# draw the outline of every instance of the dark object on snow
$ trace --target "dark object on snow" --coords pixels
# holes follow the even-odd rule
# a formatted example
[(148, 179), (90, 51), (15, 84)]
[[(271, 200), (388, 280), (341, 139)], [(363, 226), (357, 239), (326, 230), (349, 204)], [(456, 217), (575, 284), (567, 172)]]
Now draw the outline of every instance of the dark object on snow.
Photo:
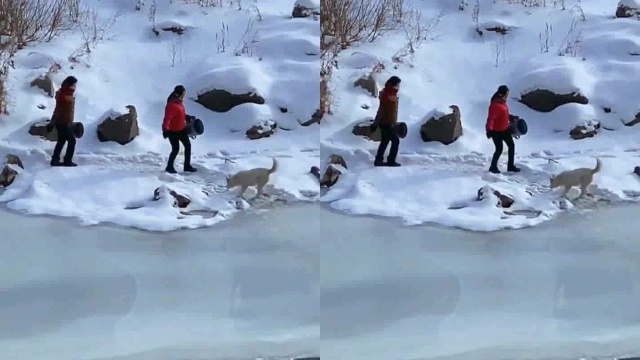
[(640, 176), (640, 166), (637, 166), (635, 167), (633, 172), (637, 175)]
[(514, 115), (510, 115), (509, 124), (509, 131), (513, 137), (517, 139), (522, 135), (526, 135), (528, 131), (528, 126), (525, 120), (519, 117)]
[(204, 126), (203, 122), (199, 119), (193, 116), (187, 114), (186, 119), (186, 130), (190, 137), (195, 139), (198, 136), (203, 134), (204, 132)]
[(310, 173), (314, 175), (319, 181), (321, 177), (320, 168), (316, 166), (312, 166), (310, 170)]
[(408, 132), (408, 128), (405, 122), (399, 122), (394, 125), (395, 127), (396, 133), (398, 134), (399, 138), (404, 139), (406, 136)]
[(84, 133), (84, 127), (82, 123), (80, 122), (75, 122), (71, 125), (73, 136), (77, 139), (79, 139), (83, 137)]

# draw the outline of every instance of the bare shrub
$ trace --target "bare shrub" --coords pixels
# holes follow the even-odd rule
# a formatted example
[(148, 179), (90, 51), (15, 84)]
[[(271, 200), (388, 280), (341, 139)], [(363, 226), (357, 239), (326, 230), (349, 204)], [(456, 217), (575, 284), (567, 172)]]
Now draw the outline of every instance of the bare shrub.
[(505, 36), (503, 35), (495, 39), (494, 54), (495, 63), (495, 67), (499, 67), (500, 62), (502, 59), (502, 63), (506, 63), (506, 45)]
[(476, 32), (482, 35), (482, 31), (480, 30), (479, 23), (480, 9), (480, 4), (479, 0), (476, 0), (476, 4), (474, 6), (472, 13), (472, 21), (474, 22), (475, 26)]
[(540, 52), (543, 53), (548, 53), (550, 49), (553, 45), (553, 27), (547, 21), (545, 24), (545, 29), (544, 33), (540, 33), (539, 35), (540, 47)]
[(404, 13), (401, 27), (405, 35), (405, 44), (392, 56), (392, 60), (397, 63), (401, 63), (406, 56), (414, 55), (415, 51), (426, 41), (435, 39), (434, 32), (444, 15), (444, 13), (440, 13), (425, 23), (421, 12), (411, 8)]
[(152, 24), (152, 30), (155, 32), (153, 33), (157, 32), (156, 25), (156, 17), (157, 5), (156, 0), (153, 0), (151, 6), (149, 7), (148, 18), (149, 20)]
[(244, 55), (250, 57), (252, 57), (256, 49), (259, 39), (258, 34), (258, 30), (254, 26), (254, 21), (251, 17), (247, 24), (247, 26), (235, 49), (234, 54), (236, 56), (240, 56)]
[(578, 19), (573, 19), (570, 27), (566, 35), (558, 49), (557, 56), (568, 56), (575, 57), (577, 56), (583, 41), (583, 37), (582, 30), (578, 28)]
[(77, 63), (83, 55), (90, 55), (95, 47), (102, 41), (111, 39), (111, 31), (122, 14), (119, 12), (107, 18), (101, 18), (98, 13), (94, 10), (87, 8), (82, 13), (80, 22), (78, 27), (82, 36), (82, 43), (69, 57), (69, 61)]
[(230, 46), (229, 39), (229, 29), (228, 24), (223, 23), (222, 21), (221, 27), (221, 31), (216, 33), (216, 35), (217, 53), (222, 53), (226, 52), (227, 47)]

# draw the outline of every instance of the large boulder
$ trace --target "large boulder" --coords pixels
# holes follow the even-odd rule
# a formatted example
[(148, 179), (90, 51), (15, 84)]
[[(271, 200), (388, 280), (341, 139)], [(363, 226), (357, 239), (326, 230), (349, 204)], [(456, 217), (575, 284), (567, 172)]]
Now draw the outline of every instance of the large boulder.
[(254, 92), (239, 94), (232, 94), (231, 92), (224, 90), (214, 89), (199, 95), (195, 101), (212, 111), (219, 112), (226, 112), (230, 110), (234, 107), (242, 104), (249, 103), (259, 104), (260, 105), (265, 104), (265, 98)]
[(251, 140), (256, 140), (269, 137), (273, 135), (277, 127), (277, 123), (272, 120), (264, 120), (254, 125), (249, 129), (245, 133), (247, 137)]
[(570, 137), (575, 140), (577, 140), (594, 137), (598, 132), (601, 126), (599, 122), (595, 121), (588, 121), (584, 123), (586, 124), (575, 126), (569, 133)]
[(44, 119), (31, 125), (28, 131), (29, 134), (33, 136), (37, 136), (49, 141), (56, 142), (57, 140), (57, 131), (54, 127), (50, 133), (47, 129), (47, 125), (49, 124), (49, 119)]
[(340, 177), (342, 173), (343, 169), (348, 170), (347, 165), (343, 157), (336, 154), (330, 155), (328, 165), (326, 170), (320, 181), (320, 187), (330, 187), (336, 184)]
[(370, 94), (374, 97), (377, 97), (378, 95), (379, 90), (377, 82), (374, 77), (372, 73), (369, 74), (360, 78), (354, 82), (354, 87), (360, 87), (364, 89)]
[(586, 105), (590, 102), (587, 97), (577, 92), (565, 94), (557, 94), (549, 90), (537, 89), (522, 95), (520, 101), (522, 103), (528, 107), (536, 111), (546, 113), (550, 112), (563, 105), (571, 103)]
[(421, 138), (425, 142), (437, 141), (445, 145), (448, 145), (456, 141), (463, 133), (461, 118), (459, 107), (455, 105), (451, 105), (450, 108), (453, 112), (440, 117), (433, 116), (429, 119), (421, 126), (420, 131)]
[(616, 18), (623, 18), (640, 17), (640, 3), (634, 0), (631, 1), (627, 0), (621, 0), (618, 4), (616, 11)]
[(132, 105), (127, 105), (126, 107), (129, 111), (129, 113), (113, 117), (109, 116), (98, 125), (97, 130), (97, 136), (100, 142), (107, 142), (111, 141), (119, 143), (121, 145), (126, 145), (139, 135), (139, 128), (136, 108)]
[(36, 87), (44, 91), (49, 97), (53, 98), (56, 91), (53, 80), (48, 72), (38, 77), (31, 81), (30, 86), (32, 87)]
[(373, 141), (381, 141), (381, 133), (379, 128), (372, 132), (370, 127), (373, 123), (375, 119), (371, 118), (360, 122), (355, 125), (352, 130), (352, 134), (358, 136), (362, 136), (367, 138)]
[(296, 0), (292, 13), (292, 18), (302, 18), (309, 17), (313, 15), (319, 16), (320, 12), (320, 5), (319, 1), (315, 0)]

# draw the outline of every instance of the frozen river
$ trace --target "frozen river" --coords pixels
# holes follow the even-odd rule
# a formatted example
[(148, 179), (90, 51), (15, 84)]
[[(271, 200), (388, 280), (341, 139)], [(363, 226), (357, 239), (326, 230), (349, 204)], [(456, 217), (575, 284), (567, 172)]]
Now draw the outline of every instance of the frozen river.
[(460, 359), (489, 360), (552, 359), (565, 360), (610, 355), (640, 355), (640, 240), (633, 225), (640, 208), (605, 209), (588, 215), (568, 216), (538, 228), (489, 234), (479, 234), (428, 227), (406, 227), (386, 219), (343, 216), (318, 207), (283, 208), (262, 216), (243, 216), (217, 227), (194, 231), (160, 234), (101, 227), (79, 227), (72, 221), (2, 213), (3, 235), (0, 247), (0, 360), (244, 360), (268, 356), (322, 355), (322, 360), (369, 360)]
[(640, 239), (635, 223), (640, 215), (639, 206), (600, 210), (589, 215), (567, 216), (538, 228), (489, 234), (479, 234), (446, 229), (400, 227), (395, 221), (367, 218), (347, 218), (332, 213), (322, 218), (333, 226), (325, 227), (321, 251), (321, 328), (323, 360), (399, 360), (420, 359), (493, 360), (576, 359), (603, 356), (640, 356)]
[(319, 269), (317, 227), (313, 222), (289, 222), (292, 210), (280, 210), (261, 217), (255, 216), (241, 217), (214, 228), (193, 231), (160, 234), (102, 227), (79, 227), (72, 221), (39, 217), (25, 217), (5, 212), (1, 213), (2, 240), (0, 246), (0, 360), (173, 360), (248, 359), (260, 356), (297, 355), (317, 355), (319, 351)]

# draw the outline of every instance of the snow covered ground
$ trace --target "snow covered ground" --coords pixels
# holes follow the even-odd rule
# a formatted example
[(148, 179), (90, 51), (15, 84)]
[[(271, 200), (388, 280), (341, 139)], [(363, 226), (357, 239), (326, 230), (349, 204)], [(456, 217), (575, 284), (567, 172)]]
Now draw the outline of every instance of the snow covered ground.
[[(592, 209), (603, 203), (635, 201), (640, 193), (640, 178), (633, 174), (634, 167), (640, 165), (638, 141), (640, 127), (622, 125), (633, 120), (640, 111), (637, 95), (640, 90), (640, 27), (636, 18), (615, 18), (617, 1), (546, 1), (547, 7), (526, 7), (517, 1), (470, 0), (461, 12), (458, 1), (416, 1), (408, 3), (423, 14), (427, 40), (413, 54), (392, 61), (406, 42), (404, 30), (392, 32), (373, 42), (352, 47), (341, 53), (329, 84), (333, 114), (322, 123), (322, 162), (333, 152), (343, 156), (349, 168), (348, 172), (322, 199), (336, 209), (353, 214), (367, 214), (402, 218), (407, 224), (434, 223), (472, 230), (487, 231), (536, 225), (553, 218), (566, 209)], [(350, 133), (354, 125), (375, 115), (379, 101), (362, 88), (353, 86), (355, 81), (375, 69), (383, 69), (374, 75), (380, 88), (389, 76), (396, 75), (402, 79), (399, 96), (399, 120), (408, 123), (408, 135), (400, 144), (399, 168), (372, 168), (373, 158), (378, 143)], [(524, 170), (519, 174), (492, 175), (487, 172), (494, 144), (486, 138), (484, 129), (490, 97), (502, 83), (511, 88), (509, 103), (511, 113), (526, 119), (530, 132), (516, 141), (516, 163)], [(549, 190), (549, 177), (562, 171), (584, 166), (593, 167), (597, 156), (604, 163), (590, 190), (594, 197), (566, 203), (559, 201), (559, 192)], [(424, 143), (420, 137), (420, 128), (433, 111), (448, 113), (451, 104), (460, 106), (463, 135), (452, 144)], [(538, 88), (561, 94), (576, 92), (588, 97), (588, 104), (565, 104), (550, 112), (535, 111), (518, 101), (522, 95)], [(497, 198), (490, 196), (479, 202), (474, 201), (478, 190), (486, 185), (514, 198), (515, 202), (508, 215), (495, 206)], [(579, 140), (570, 139), (569, 130), (594, 120), (603, 126), (595, 137)], [(472, 18), (475, 4), (479, 4), (478, 31)], [(507, 30), (505, 35), (486, 29), (498, 27)], [(506, 171), (506, 146), (500, 167)], [(568, 195), (572, 200), (578, 193), (574, 190)]]
[[(205, 226), (227, 219), (241, 208), (267, 209), (281, 203), (316, 201), (319, 195), (317, 179), (308, 172), (311, 167), (319, 165), (319, 126), (301, 126), (318, 108), (319, 22), (312, 17), (292, 18), (293, 0), (272, 0), (222, 1), (223, 6), (202, 7), (192, 2), (163, 0), (149, 1), (137, 12), (132, 1), (88, 1), (84, 2), (98, 15), (98, 27), (108, 29), (89, 55), (75, 51), (84, 43), (81, 31), (67, 33), (50, 43), (25, 48), (17, 54), (7, 82), (10, 115), (0, 117), (0, 153), (14, 153), (22, 158), (27, 169), (0, 198), (11, 208), (33, 214), (45, 214), (79, 218), (83, 224), (109, 223), (149, 230), (162, 231)], [(27, 134), (30, 125), (51, 115), (55, 101), (41, 90), (30, 86), (31, 82), (55, 64), (61, 69), (52, 75), (56, 87), (67, 75), (78, 77), (75, 118), (85, 126), (85, 136), (77, 142), (76, 168), (49, 168), (48, 163), (55, 144)], [(166, 97), (178, 83), (187, 88), (186, 112), (203, 120), (206, 132), (192, 142), (194, 163), (200, 170), (197, 174), (169, 176), (163, 173), (170, 147), (160, 133)], [(280, 160), (280, 167), (267, 190), (274, 200), (237, 204), (232, 193), (220, 191), (227, 175), (249, 168), (271, 166), (271, 156)], [(125, 146), (112, 142), (98, 142), (96, 127), (110, 112), (125, 113), (129, 103), (137, 108), (140, 135)], [(212, 89), (223, 90), (236, 94), (255, 93), (264, 98), (264, 104), (245, 103), (225, 112), (214, 112), (194, 101), (198, 96)], [(190, 197), (193, 203), (185, 210), (193, 215), (183, 215), (167, 201), (150, 202), (154, 189), (163, 184)], [(250, 141), (244, 134), (252, 125), (275, 120), (278, 126), (271, 137)], [(150, 15), (155, 2), (155, 35)], [(179, 154), (176, 169), (181, 170), (183, 156)], [(183, 31), (181, 35), (163, 28)]]
[(632, 221), (638, 214), (638, 207), (620, 206), (606, 209), (588, 216), (563, 214), (558, 221), (527, 229), (486, 234), (470, 233), (448, 228), (418, 227), (398, 227), (395, 221), (365, 217), (345, 218), (340, 214), (328, 213), (322, 216), (324, 223), (330, 223), (321, 246), (321, 302), (322, 360), (465, 360), (613, 360), (625, 357), (636, 359), (640, 354), (640, 276), (637, 230)]
[(275, 359), (319, 355), (319, 238), (313, 235), (321, 233), (302, 220), (291, 224), (289, 219), (306, 207), (289, 207), (270, 212), (262, 216), (246, 216), (242, 214), (222, 224), (213, 232), (209, 229), (158, 234), (104, 226), (81, 228), (68, 219), (23, 216), (1, 211), (0, 224), (3, 230), (3, 240), (0, 246), (0, 358), (8, 360), (174, 360), (178, 359), (245, 360), (261, 357)]

